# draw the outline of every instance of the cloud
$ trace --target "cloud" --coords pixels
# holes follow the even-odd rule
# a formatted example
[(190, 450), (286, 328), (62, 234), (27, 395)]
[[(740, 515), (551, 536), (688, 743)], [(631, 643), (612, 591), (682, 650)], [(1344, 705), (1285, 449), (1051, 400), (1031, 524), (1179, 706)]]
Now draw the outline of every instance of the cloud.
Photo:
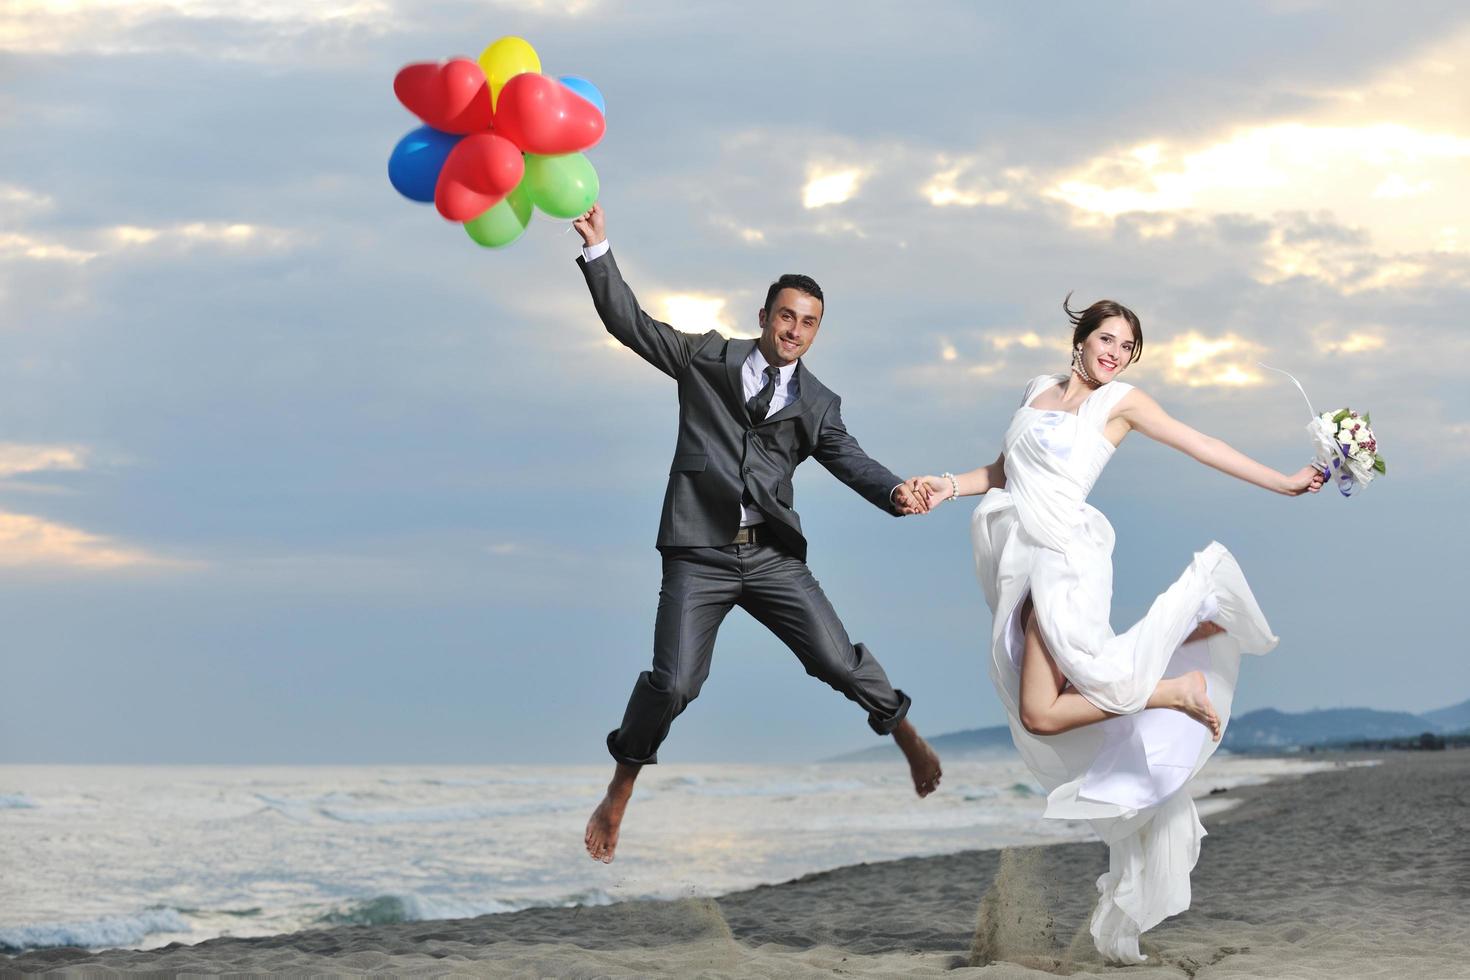
[(1320, 125), (1293, 122), (1241, 127), (1205, 145), (1192, 148), (1165, 139), (1103, 154), (1053, 181), (1044, 193), (1073, 207), (1086, 219), (1113, 218), (1129, 212), (1240, 213), (1264, 217), (1305, 208), (1328, 208), (1337, 221), (1368, 228), (1378, 246), (1396, 251), (1433, 249), (1446, 226), (1470, 226), (1470, 137), (1447, 131), (1424, 131), (1397, 123), (1367, 122), (1356, 125)]
[(1129, 370), (1144, 375), (1158, 375), (1166, 384), (1193, 388), (1204, 387), (1238, 387), (1260, 385), (1264, 379), (1257, 363), (1266, 349), (1259, 344), (1234, 332), (1212, 337), (1192, 330), (1160, 341), (1148, 341), (1145, 350), (1145, 357)]
[(976, 378), (1014, 378), (1018, 386), (1024, 379), (1065, 366), (1068, 344), (1066, 336), (1044, 338), (1035, 330), (1018, 329), (973, 330), (960, 337), (938, 337), (938, 358), (900, 371), (897, 377), (911, 385), (946, 384), (963, 388)]
[(1353, 355), (1381, 350), (1386, 346), (1386, 341), (1380, 334), (1356, 331), (1344, 337), (1336, 338), (1319, 334), (1316, 341), (1317, 348), (1324, 353), (1343, 354)]
[(189, 247), (197, 245), (211, 245), (229, 248), (254, 248), (273, 251), (288, 248), (299, 236), (287, 229), (239, 222), (189, 222), (157, 227), (120, 225), (102, 229), (99, 233), (101, 239), (118, 249), (150, 246), (168, 248)]
[[(38, 516), (0, 510), (0, 568), (41, 568), (104, 571), (138, 567), (197, 567), (198, 563), (182, 562), (163, 558), (136, 547), (117, 542), (110, 538)], [(80, 446), (16, 443), (0, 443), (0, 480), (29, 473), (85, 470), (90, 451)]]
[(165, 226), (149, 227), (133, 225), (118, 225), (74, 232), (70, 242), (22, 231), (0, 232), (0, 260), (15, 259), (82, 265), (105, 255), (118, 255), (143, 249), (154, 249), (174, 252), (199, 246), (208, 246), (249, 251), (277, 251), (290, 248), (301, 238), (298, 234), (283, 228), (236, 222), (186, 222)]
[(846, 202), (856, 195), (866, 174), (864, 169), (856, 167), (839, 167), (835, 168), (813, 165), (808, 170), (807, 179), (802, 192), (803, 207), (809, 210)]
[(705, 333), (711, 330), (717, 331), (727, 337), (750, 337), (756, 334), (743, 332), (737, 328), (727, 313), (728, 298), (717, 294), (696, 292), (666, 292), (655, 294), (656, 317), (686, 333)]
[[(237, 63), (277, 63), (308, 53), (319, 61), (355, 61), (362, 57), (364, 43), (411, 34), (438, 36), (481, 20), (485, 7), (498, 7), (497, 19), (518, 21), (530, 16), (561, 23), (584, 17), (601, 6), (600, 0), (485, 0), (475, 4), (446, 3), (430, 6), (393, 0), (240, 0), (10, 0), (0, 7), (0, 50), (21, 54), (65, 54), (118, 55), (181, 54)], [(487, 44), (496, 37), (492, 32), (480, 43)]]
[(1426, 253), (1398, 256), (1385, 256), (1375, 251), (1364, 240), (1365, 236), (1353, 234), (1349, 229), (1335, 228), (1321, 216), (1280, 215), (1259, 250), (1261, 266), (1254, 272), (1257, 280), (1270, 286), (1300, 276), (1336, 287), (1345, 297), (1372, 290), (1403, 288), (1417, 285), (1431, 272), (1433, 264)]
[[(211, 21), (228, 20), (255, 30), (242, 32), (257, 35), (262, 31), (284, 38), (313, 27), (339, 31), (354, 27), (382, 34), (393, 29), (393, 5), (372, 0), (316, 0), (310, 3), (296, 3), (289, 0), (249, 0), (233, 3), (222, 0), (170, 0), (166, 3), (131, 0), (11, 0), (0, 13), (0, 49), (20, 53), (61, 53), (130, 54), (171, 51), (199, 53), (231, 58), (257, 59), (267, 57), (267, 51), (246, 43), (220, 43), (208, 29)], [(192, 35), (190, 28), (203, 28), (199, 36)]]
[(0, 512), (0, 567), (44, 566), (91, 570), (109, 570), (132, 566), (169, 564), (143, 551), (116, 544), (107, 538), (31, 515)]
[(97, 257), (97, 251), (78, 248), (62, 243), (18, 232), (0, 232), (0, 260), (17, 258), (30, 260), (78, 265), (88, 262)]
[(1005, 351), (1013, 347), (1018, 347), (1028, 350), (1039, 350), (1045, 348), (1063, 351), (1069, 350), (1068, 340), (1064, 337), (1044, 338), (1034, 330), (990, 333), (985, 336), (989, 343), (996, 351)]
[(9, 220), (13, 220), (19, 216), (48, 210), (54, 206), (54, 200), (51, 196), (16, 184), (0, 183), (0, 214)]
[[(1145, 140), (1109, 150), (1049, 177), (1041, 193), (1070, 207), (1079, 223), (1109, 222), (1130, 212), (1190, 217), (1237, 214), (1270, 220), (1283, 213), (1319, 212), (1337, 224), (1362, 230), (1374, 254), (1389, 257), (1433, 251), (1458, 252), (1465, 248), (1465, 230), (1470, 228), (1470, 131), (1457, 66), (1470, 61), (1470, 31), (1462, 31), (1354, 86), (1308, 93), (1311, 109), (1293, 118), (1257, 122), (1243, 120), (1191, 141), (1172, 138), (1164, 131)], [(1367, 287), (1365, 274), (1349, 277), (1357, 289), (1413, 283), (1415, 276), (1400, 268)], [(1301, 258), (1279, 256), (1278, 268), (1302, 263)], [(1341, 274), (1321, 277), (1339, 286), (1347, 281)]]
[(1028, 197), (1034, 196), (1031, 175), (1025, 167), (1008, 167), (995, 172), (983, 156), (957, 158), (941, 155), (938, 161), (938, 168), (919, 186), (919, 194), (934, 207), (997, 207), (1023, 204)]
[(77, 446), (13, 443), (0, 443), (0, 480), (20, 474), (47, 471), (78, 471), (85, 468), (86, 450)]

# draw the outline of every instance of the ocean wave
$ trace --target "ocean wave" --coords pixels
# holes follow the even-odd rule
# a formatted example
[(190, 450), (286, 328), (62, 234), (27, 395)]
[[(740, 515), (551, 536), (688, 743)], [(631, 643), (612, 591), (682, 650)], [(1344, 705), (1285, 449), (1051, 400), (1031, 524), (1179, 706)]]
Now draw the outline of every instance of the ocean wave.
[(474, 777), (416, 777), (408, 778), (382, 777), (380, 783), (391, 786), (410, 785), (425, 785), (455, 788), (465, 788), (499, 786), (577, 786), (601, 783), (599, 778), (584, 776), (568, 776), (549, 775), (545, 776), (496, 776)]
[(722, 797), (771, 797), (804, 796), (860, 792), (870, 789), (870, 785), (860, 780), (853, 779), (818, 782), (801, 782), (797, 781), (747, 784), (695, 782), (679, 782), (679, 788), (694, 795)]
[(256, 798), (265, 804), (266, 810), (277, 813), (296, 822), (311, 822), (314, 815), (314, 808), (310, 802), (278, 798), (256, 793)]
[(605, 906), (613, 904), (624, 899), (614, 897), (600, 888), (592, 888), (567, 897), (555, 904), (561, 907), (592, 906)]
[(227, 916), (245, 918), (257, 917), (262, 914), (264, 908), (254, 907), (242, 909), (230, 909), (226, 908), (216, 909), (208, 909), (180, 907), (176, 910), (186, 915), (211, 916)]
[(525, 903), (512, 903), (493, 900), (478, 901), (444, 896), (409, 895), (385, 895), (349, 902), (318, 917), (317, 923), (324, 925), (377, 925), (426, 920), (469, 918), (513, 911), (526, 907)]
[(10, 794), (0, 794), (0, 809), (29, 809), (38, 808), (39, 804), (23, 793), (12, 793)]
[(431, 823), (464, 822), (557, 812), (584, 804), (583, 800), (551, 801), (522, 804), (458, 804), (391, 809), (387, 808), (356, 809), (333, 806), (318, 807), (317, 812), (330, 819), (342, 822), (374, 825), (408, 823)]
[(148, 935), (156, 933), (183, 933), (191, 931), (190, 925), (175, 908), (155, 907), (133, 915), (99, 917), (95, 919), (66, 922), (45, 922), (20, 926), (0, 927), (0, 950), (15, 952), (30, 949), (72, 946), (95, 948), (126, 946), (139, 943)]
[(534, 907), (606, 906), (620, 901), (598, 887), (553, 899), (531, 900), (475, 898), (416, 894), (390, 894), (347, 902), (318, 916), (314, 923), (321, 925), (380, 925), (404, 922), (470, 918), (519, 911)]

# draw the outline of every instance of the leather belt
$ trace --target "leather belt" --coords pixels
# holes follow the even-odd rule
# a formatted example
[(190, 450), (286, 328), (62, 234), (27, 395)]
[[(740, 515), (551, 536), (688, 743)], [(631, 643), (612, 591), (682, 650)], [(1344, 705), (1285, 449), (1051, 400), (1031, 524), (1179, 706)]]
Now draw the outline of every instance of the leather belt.
[(772, 532), (763, 523), (739, 528), (736, 533), (731, 543), (735, 545), (756, 544), (770, 543), (774, 538)]

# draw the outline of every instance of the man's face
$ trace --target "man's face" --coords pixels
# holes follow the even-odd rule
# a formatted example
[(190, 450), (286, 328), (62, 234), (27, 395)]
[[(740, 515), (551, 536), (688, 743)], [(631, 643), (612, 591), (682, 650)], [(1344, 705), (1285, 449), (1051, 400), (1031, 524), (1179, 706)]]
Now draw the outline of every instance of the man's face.
[(769, 363), (780, 368), (792, 363), (805, 354), (814, 341), (820, 325), (823, 309), (822, 302), (809, 294), (790, 287), (778, 291), (769, 311), (763, 309), (758, 312), (762, 335), (760, 346)]

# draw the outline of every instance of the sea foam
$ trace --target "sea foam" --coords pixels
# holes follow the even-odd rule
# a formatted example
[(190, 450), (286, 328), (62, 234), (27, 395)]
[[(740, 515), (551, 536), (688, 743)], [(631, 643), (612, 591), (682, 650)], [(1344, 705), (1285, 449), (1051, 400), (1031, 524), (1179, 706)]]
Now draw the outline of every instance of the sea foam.
[(148, 934), (168, 932), (190, 932), (190, 926), (176, 909), (164, 907), (147, 909), (134, 915), (107, 916), (94, 919), (65, 922), (44, 922), (18, 926), (0, 926), (0, 948), (8, 951), (65, 946), (96, 948), (126, 946), (140, 943)]

